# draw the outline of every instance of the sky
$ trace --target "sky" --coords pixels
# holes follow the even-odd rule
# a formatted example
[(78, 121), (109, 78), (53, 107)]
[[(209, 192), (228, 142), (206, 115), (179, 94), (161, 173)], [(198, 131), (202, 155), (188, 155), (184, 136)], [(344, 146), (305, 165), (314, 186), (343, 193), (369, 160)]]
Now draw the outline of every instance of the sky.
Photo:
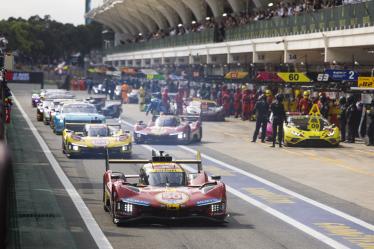
[[(0, 0), (0, 19), (7, 19), (10, 17), (14, 17), (16, 18), (21, 17), (27, 19), (31, 16), (38, 15), (42, 17), (46, 15), (50, 15), (52, 19), (60, 22), (67, 23), (71, 23), (76, 25), (84, 24), (85, 0)], [(92, 6), (94, 7), (99, 5), (103, 0), (92, 0)]]

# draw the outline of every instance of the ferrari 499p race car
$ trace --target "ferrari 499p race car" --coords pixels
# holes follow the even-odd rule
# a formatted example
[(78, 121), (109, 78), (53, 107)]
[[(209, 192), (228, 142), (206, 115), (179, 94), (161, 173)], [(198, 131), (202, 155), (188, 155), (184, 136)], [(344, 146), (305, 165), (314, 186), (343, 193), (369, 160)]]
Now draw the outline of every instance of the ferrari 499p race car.
[(111, 158), (128, 158), (131, 156), (132, 148), (132, 138), (129, 132), (122, 130), (119, 125), (95, 124), (79, 124), (67, 123), (66, 128), (63, 132), (63, 137), (62, 148), (64, 153), (69, 157), (87, 156), (98, 157), (106, 156), (107, 152)]
[(159, 116), (154, 116), (152, 120), (148, 125), (141, 121), (135, 124), (134, 131), (134, 138), (135, 142), (139, 144), (144, 143), (148, 143), (167, 144), (171, 143), (180, 144), (188, 144), (194, 141), (200, 142), (202, 138), (202, 125), (198, 116), (184, 116), (164, 115)]
[[(106, 171), (104, 175), (103, 194), (104, 210), (110, 213), (115, 224), (121, 224), (142, 219), (170, 220), (189, 219), (204, 219), (219, 222), (223, 222), (227, 215), (226, 211), (227, 201), (225, 184), (221, 182), (219, 176), (214, 176), (210, 177), (203, 171), (199, 154), (197, 160), (175, 160), (167, 154), (165, 157), (161, 151), (158, 157), (154, 151), (152, 160), (107, 160)], [(143, 164), (138, 175), (126, 175), (121, 172), (115, 172), (110, 169), (110, 164)], [(197, 173), (188, 173), (183, 165), (197, 165)]]

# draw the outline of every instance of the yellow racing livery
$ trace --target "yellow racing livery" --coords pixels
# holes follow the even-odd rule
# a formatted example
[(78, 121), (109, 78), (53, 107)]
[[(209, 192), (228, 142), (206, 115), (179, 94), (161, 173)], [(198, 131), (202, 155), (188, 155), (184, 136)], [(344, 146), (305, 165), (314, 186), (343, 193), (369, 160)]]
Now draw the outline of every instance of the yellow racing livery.
[(340, 140), (341, 140), (339, 128), (333, 124), (331, 124), (321, 115), (317, 105), (314, 105), (309, 115), (294, 115), (288, 117), (288, 123), (284, 125), (284, 142), (286, 146), (339, 146)]
[(132, 137), (128, 131), (123, 131), (119, 125), (97, 124), (81, 124), (67, 123), (62, 135), (62, 147), (63, 151), (69, 158), (81, 156), (81, 157), (88, 156), (96, 158), (109, 156), (111, 158), (130, 158), (132, 151)]

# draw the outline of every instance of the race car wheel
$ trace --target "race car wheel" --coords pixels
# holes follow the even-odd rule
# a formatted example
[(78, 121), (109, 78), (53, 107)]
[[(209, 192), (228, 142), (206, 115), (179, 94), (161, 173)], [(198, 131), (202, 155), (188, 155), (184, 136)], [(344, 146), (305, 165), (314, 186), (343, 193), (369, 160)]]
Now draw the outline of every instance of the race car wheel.
[(103, 207), (105, 212), (110, 212), (110, 200), (107, 200), (105, 194), (105, 184), (103, 184)]
[(185, 144), (189, 144), (191, 141), (191, 131), (192, 130), (188, 129), (186, 138), (185, 143)]
[(203, 127), (200, 127), (199, 132), (199, 138), (198, 136), (197, 142), (201, 142), (202, 140), (203, 133), (202, 128)]
[(65, 155), (67, 151), (66, 150), (66, 146), (64, 142), (64, 140), (62, 140), (62, 150)]
[(112, 192), (112, 196), (111, 211), (112, 220), (113, 224), (114, 224), (118, 225), (119, 223), (119, 219), (116, 218), (115, 203), (115, 193)]

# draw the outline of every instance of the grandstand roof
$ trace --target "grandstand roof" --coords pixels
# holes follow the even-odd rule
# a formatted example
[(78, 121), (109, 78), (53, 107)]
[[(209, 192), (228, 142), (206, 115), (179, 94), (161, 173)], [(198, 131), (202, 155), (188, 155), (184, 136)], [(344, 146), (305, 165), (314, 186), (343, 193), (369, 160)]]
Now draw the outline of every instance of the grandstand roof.
[(200, 21), (205, 19), (210, 14), (214, 17), (219, 17), (228, 9), (235, 13), (245, 11), (248, 9), (259, 8), (271, 0), (260, 0), (106, 0), (103, 5), (89, 12), (87, 16), (111, 28), (118, 33), (132, 35), (136, 35), (140, 33), (148, 33), (171, 27), (175, 27), (179, 24), (190, 25), (192, 21)]

